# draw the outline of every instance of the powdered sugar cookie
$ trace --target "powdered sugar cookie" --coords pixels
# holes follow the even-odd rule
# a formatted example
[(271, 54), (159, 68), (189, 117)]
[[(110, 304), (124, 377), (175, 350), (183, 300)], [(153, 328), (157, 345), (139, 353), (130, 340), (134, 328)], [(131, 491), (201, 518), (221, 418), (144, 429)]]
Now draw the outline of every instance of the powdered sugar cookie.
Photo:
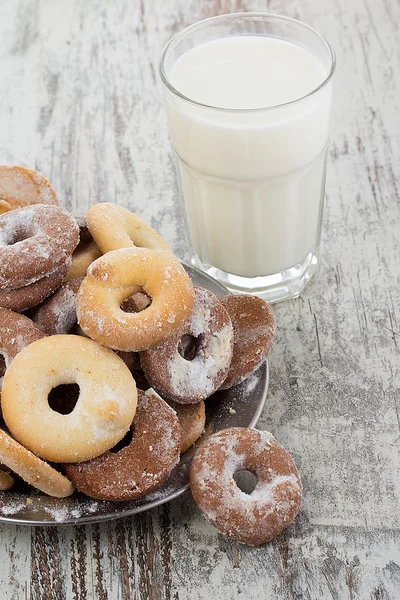
[[(302, 488), (298, 472), (292, 457), (276, 440), (269, 432), (243, 428), (231, 428), (219, 432), (206, 439), (197, 450), (192, 461), (190, 471), (190, 486), (196, 503), (206, 519), (222, 533), (239, 541), (251, 545), (261, 545), (275, 537), (292, 522), (299, 511), (302, 498)], [(233, 477), (235, 473), (244, 469), (255, 474), (258, 481), (254, 490), (249, 494), (244, 493), (237, 485)]]
[(0, 200), (7, 202), (13, 209), (35, 204), (60, 205), (55, 191), (47, 179), (39, 173), (33, 170), (27, 169), (21, 166), (0, 166)]
[(131, 426), (132, 438), (128, 444), (120, 449), (117, 447), (94, 459), (80, 464), (64, 465), (67, 475), (80, 491), (91, 497), (107, 500), (125, 500), (139, 498), (161, 486), (167, 479), (173, 468), (179, 461), (181, 442), (181, 429), (175, 412), (152, 389), (145, 392), (138, 390), (138, 405), (136, 414)]
[[(219, 388), (226, 377), (231, 362), (233, 343), (233, 330), (229, 315), (213, 293), (203, 288), (195, 288), (195, 300), (192, 313), (182, 329), (163, 344), (140, 353), (141, 362), (144, 373), (149, 382), (161, 395), (174, 402), (184, 404), (193, 404), (210, 396)], [(192, 355), (185, 358), (186, 351), (192, 351)], [(181, 347), (188, 343), (190, 349)]]

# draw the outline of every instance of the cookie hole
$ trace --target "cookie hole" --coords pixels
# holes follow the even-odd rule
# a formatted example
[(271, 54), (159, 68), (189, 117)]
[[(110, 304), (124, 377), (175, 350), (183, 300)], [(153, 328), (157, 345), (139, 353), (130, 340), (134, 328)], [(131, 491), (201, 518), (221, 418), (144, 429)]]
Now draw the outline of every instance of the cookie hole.
[(250, 495), (254, 490), (256, 486), (258, 481), (257, 476), (253, 472), (246, 470), (241, 470), (234, 473), (233, 478), (240, 490), (246, 494)]
[(0, 378), (3, 377), (6, 371), (6, 363), (4, 355), (0, 353)]
[(74, 383), (72, 384), (63, 384), (56, 387), (51, 390), (48, 396), (48, 403), (51, 409), (59, 414), (66, 415), (71, 413), (74, 409), (77, 403), (80, 393), (80, 389), (78, 384)]
[(16, 228), (12, 230), (7, 237), (7, 246), (11, 246), (18, 243), (30, 238), (33, 236), (33, 232), (29, 231), (28, 229), (19, 227), (14, 227)]
[(151, 305), (152, 301), (151, 297), (142, 289), (123, 301), (120, 307), (123, 312), (130, 313), (136, 313), (146, 309)]
[(12, 239), (10, 244), (9, 242), (9, 245), (13, 245), (17, 243), (21, 242), (27, 239), (32, 236), (22, 233), (16, 234)]
[(109, 450), (112, 453), (117, 453), (124, 448), (130, 445), (133, 439), (133, 433), (131, 429), (129, 429), (127, 433), (125, 435), (114, 447)]
[(182, 335), (182, 337), (178, 346), (178, 351), (181, 356), (187, 361), (192, 361), (195, 357), (198, 352), (203, 340), (203, 335), (196, 337), (189, 334)]

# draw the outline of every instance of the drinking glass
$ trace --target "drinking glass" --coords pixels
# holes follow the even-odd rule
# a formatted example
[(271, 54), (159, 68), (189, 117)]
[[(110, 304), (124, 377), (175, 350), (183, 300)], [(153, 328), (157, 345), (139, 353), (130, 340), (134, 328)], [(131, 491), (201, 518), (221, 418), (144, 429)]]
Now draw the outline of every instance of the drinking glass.
[[(192, 252), (191, 261), (233, 291), (258, 295), (271, 302), (298, 296), (315, 271), (319, 253), (331, 108), (332, 80), (335, 68), (334, 52), (326, 39), (306, 24), (287, 17), (261, 13), (239, 13), (219, 16), (199, 22), (176, 34), (165, 46), (160, 61), (160, 72), (171, 139), (176, 159), (178, 180)], [(188, 97), (172, 84), (169, 77), (172, 67), (182, 55), (201, 44), (229, 36), (268, 36), (289, 42), (309, 51), (321, 62), (323, 74), (319, 84), (305, 95), (285, 103), (259, 108), (235, 108), (235, 97), (231, 98), (232, 109), (205, 104), (195, 97)]]

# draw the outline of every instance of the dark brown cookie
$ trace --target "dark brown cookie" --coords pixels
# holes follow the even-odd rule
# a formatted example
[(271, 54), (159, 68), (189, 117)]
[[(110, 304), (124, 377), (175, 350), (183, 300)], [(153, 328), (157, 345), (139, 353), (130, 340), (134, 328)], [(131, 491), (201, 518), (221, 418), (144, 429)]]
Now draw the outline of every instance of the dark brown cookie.
[(48, 275), (29, 285), (12, 290), (6, 290), (0, 289), (0, 307), (8, 308), (17, 312), (22, 312), (39, 304), (54, 292), (60, 285), (71, 264), (71, 258), (68, 258), (63, 265), (58, 267), (56, 271)]
[(211, 395), (221, 386), (227, 375), (231, 363), (233, 343), (233, 329), (228, 313), (211, 291), (201, 288), (195, 288), (195, 301), (192, 313), (182, 329), (163, 344), (140, 353), (142, 368), (150, 384), (164, 397), (174, 402), (182, 404), (193, 404), (205, 399)]
[[(230, 428), (213, 435), (204, 441), (197, 450), (191, 464), (190, 473), (190, 486), (195, 501), (205, 518), (223, 534), (240, 542), (255, 546), (263, 544), (274, 538), (293, 521), (299, 511), (302, 498), (302, 486), (295, 463), (290, 455), (269, 432), (243, 428)], [(234, 474), (243, 470), (251, 471), (257, 478), (257, 485), (251, 493), (247, 494), (240, 489), (233, 478)]]
[(40, 338), (44, 337), (42, 333), (36, 325), (28, 318), (24, 316), (7, 309), (0, 308), (0, 354), (4, 359), (4, 363), (0, 365), (0, 391), (1, 389), (3, 377), (6, 369), (18, 353), (26, 346)]
[(79, 240), (79, 228), (74, 218), (66, 211), (60, 207), (45, 205), (34, 205), (10, 211), (0, 215), (0, 287), (1, 291), (12, 290), (30, 285), (58, 270), (70, 257)]
[(228, 374), (221, 388), (226, 389), (230, 388), (246, 379), (262, 364), (272, 347), (275, 340), (276, 332), (275, 318), (270, 305), (260, 298), (256, 296), (232, 294), (219, 299), (229, 314), (234, 328), (234, 344), (232, 360)]
[(198, 440), (203, 433), (206, 421), (205, 406), (204, 401), (201, 401), (195, 404), (185, 405), (168, 402), (177, 414), (182, 431), (181, 453), (185, 452), (188, 449)]
[(166, 481), (175, 465), (179, 462), (181, 442), (181, 430), (178, 419), (173, 409), (152, 390), (145, 392), (138, 390), (138, 407), (131, 428), (132, 438), (129, 444), (119, 449), (120, 445), (92, 460), (81, 463), (64, 465), (65, 472), (77, 488), (88, 496), (100, 499), (116, 501), (129, 500), (139, 498), (157, 489)]
[(83, 278), (76, 278), (62, 284), (53, 295), (46, 299), (36, 311), (32, 318), (42, 332), (47, 335), (68, 334), (72, 332), (77, 324), (76, 305), (76, 299), (79, 288)]

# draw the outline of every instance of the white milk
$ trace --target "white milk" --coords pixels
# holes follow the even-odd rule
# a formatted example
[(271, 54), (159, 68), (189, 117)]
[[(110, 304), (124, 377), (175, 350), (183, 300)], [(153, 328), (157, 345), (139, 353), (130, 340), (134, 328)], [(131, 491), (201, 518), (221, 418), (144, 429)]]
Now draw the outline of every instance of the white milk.
[[(166, 104), (172, 140), (176, 152), (183, 196), (193, 245), (202, 262), (232, 274), (247, 277), (272, 275), (302, 263), (313, 249), (317, 238), (324, 183), (326, 146), (328, 142), (331, 86), (327, 85), (320, 92), (298, 102), (265, 110), (247, 111), (234, 110), (226, 111), (200, 107), (166, 91)], [(321, 62), (310, 52), (292, 43), (274, 37), (245, 35), (226, 37), (202, 44), (181, 55), (167, 74), (170, 82), (177, 91), (195, 102), (226, 109), (260, 109), (289, 103), (308, 94), (323, 82), (327, 74)]]

